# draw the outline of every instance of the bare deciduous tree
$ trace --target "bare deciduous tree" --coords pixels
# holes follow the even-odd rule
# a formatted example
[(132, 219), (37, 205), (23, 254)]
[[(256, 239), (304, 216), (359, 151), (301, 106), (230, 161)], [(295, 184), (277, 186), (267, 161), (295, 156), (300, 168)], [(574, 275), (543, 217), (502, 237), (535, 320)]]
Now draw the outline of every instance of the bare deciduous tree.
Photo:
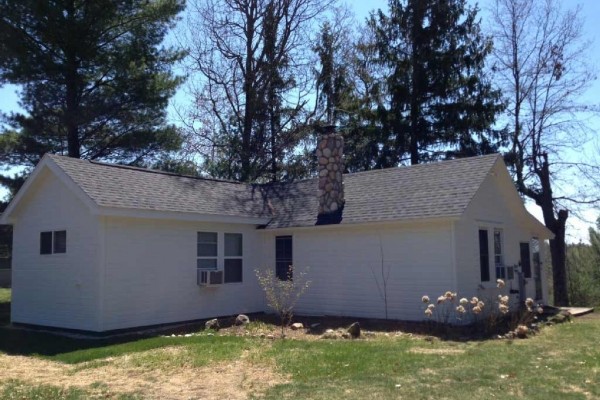
[[(581, 153), (573, 155), (591, 139), (582, 113), (593, 111), (593, 107), (582, 105), (578, 101), (594, 79), (594, 72), (586, 62), (586, 50), (591, 43), (585, 40), (580, 8), (565, 10), (561, 8), (561, 2), (556, 0), (496, 0), (491, 11), (494, 48), (496, 81), (502, 88), (507, 104), (508, 124), (511, 130), (511, 143), (506, 159), (512, 170), (517, 188), (521, 194), (534, 201), (542, 209), (545, 226), (556, 235), (550, 242), (555, 305), (568, 305), (565, 261), (566, 251), (565, 243), (566, 223), (570, 211), (576, 211), (576, 205), (598, 203), (599, 165), (582, 161)], [(569, 183), (577, 182), (578, 190), (573, 189)]]
[(314, 85), (312, 43), (318, 19), (335, 0), (198, 0), (191, 2), (185, 44), (190, 50), (191, 91), (196, 101), (186, 123), (193, 133), (194, 149), (207, 158), (221, 163), (214, 174), (243, 181), (251, 181), (267, 177), (276, 181), (281, 174), (280, 166), (293, 157), (293, 150), (307, 133), (306, 126), (312, 114), (311, 105), (315, 101), (310, 95)]

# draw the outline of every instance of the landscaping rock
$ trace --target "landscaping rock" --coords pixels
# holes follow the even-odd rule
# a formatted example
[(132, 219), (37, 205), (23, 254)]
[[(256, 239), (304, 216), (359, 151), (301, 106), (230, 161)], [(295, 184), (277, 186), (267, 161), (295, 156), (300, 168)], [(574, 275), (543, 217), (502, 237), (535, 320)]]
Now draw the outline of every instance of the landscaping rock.
[(299, 330), (304, 329), (304, 325), (301, 323), (299, 322), (291, 324), (291, 329), (294, 330)]
[(250, 321), (249, 317), (247, 315), (241, 314), (236, 317), (235, 324), (237, 326), (243, 325), (247, 325)]
[(210, 320), (205, 323), (205, 329), (219, 330), (220, 329), (220, 325), (218, 319), (215, 318)]
[(350, 333), (346, 332), (343, 332), (341, 336), (342, 336), (342, 338), (346, 339), (350, 339), (351, 337)]
[(359, 338), (361, 334), (361, 330), (360, 325), (358, 322), (354, 322), (356, 323), (351, 324), (347, 331), (349, 335), (353, 338)]
[(376, 335), (376, 333), (371, 331), (367, 331), (363, 332), (363, 334), (365, 337), (375, 337)]
[(565, 322), (571, 321), (571, 314), (568, 310), (563, 310), (554, 316), (548, 319), (548, 323), (549, 322), (556, 324), (561, 324)]

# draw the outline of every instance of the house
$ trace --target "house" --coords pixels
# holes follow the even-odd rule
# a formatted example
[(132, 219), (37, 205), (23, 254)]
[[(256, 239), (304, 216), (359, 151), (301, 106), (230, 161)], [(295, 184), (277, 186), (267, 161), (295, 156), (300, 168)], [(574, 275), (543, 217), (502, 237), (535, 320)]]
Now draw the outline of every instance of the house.
[[(551, 237), (551, 233), (525, 210), (500, 155), (490, 155), (436, 163), (342, 175), (342, 138), (334, 134), (323, 135), (317, 150), (320, 177), (291, 183), (247, 184), (182, 176), (168, 173), (50, 155), (44, 157), (4, 213), (0, 222), (14, 225), (12, 322), (99, 332), (268, 310), (254, 271), (258, 268), (273, 268), (282, 278), (290, 264), (298, 268), (309, 267), (310, 286), (295, 309), (298, 314), (383, 318), (386, 312), (381, 291), (385, 275), (388, 317), (393, 319), (420, 320), (424, 318), (421, 295), (436, 296), (448, 290), (467, 296), (496, 296), (496, 277), (506, 278), (509, 288), (544, 302), (547, 297), (540, 242)], [(518, 271), (522, 271), (522, 284), (519, 288)]]

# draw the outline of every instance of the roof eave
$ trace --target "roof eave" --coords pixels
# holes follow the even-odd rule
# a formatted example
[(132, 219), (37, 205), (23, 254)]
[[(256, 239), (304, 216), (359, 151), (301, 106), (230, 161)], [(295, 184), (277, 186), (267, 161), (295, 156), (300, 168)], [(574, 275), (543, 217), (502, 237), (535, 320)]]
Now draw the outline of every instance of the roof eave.
[(267, 226), (263, 229), (270, 231), (299, 230), (322, 229), (352, 228), (357, 227), (377, 227), (398, 225), (421, 224), (434, 224), (451, 223), (459, 220), (461, 216), (457, 214), (458, 215), (453, 215), (434, 217), (424, 217), (408, 218), (394, 219), (379, 221), (360, 221), (343, 223), (320, 225), (293, 225), (282, 227), (271, 227)]

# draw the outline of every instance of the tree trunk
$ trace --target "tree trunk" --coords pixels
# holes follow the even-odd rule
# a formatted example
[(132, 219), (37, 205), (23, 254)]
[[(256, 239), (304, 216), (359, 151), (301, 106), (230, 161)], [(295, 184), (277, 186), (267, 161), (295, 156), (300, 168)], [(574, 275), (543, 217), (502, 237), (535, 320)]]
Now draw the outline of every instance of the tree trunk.
[(240, 157), (241, 168), (240, 179), (243, 183), (252, 180), (251, 171), (251, 163), (250, 159), (252, 153), (251, 142), (253, 127), (254, 115), (256, 108), (256, 96), (253, 84), (255, 80), (255, 72), (253, 64), (254, 54), (253, 46), (255, 37), (255, 24), (256, 20), (254, 15), (255, 5), (253, 2), (251, 8), (246, 15), (246, 46), (244, 80), (243, 90), (246, 99), (244, 107), (244, 111)]
[(411, 56), (412, 80), (412, 84), (410, 117), (410, 140), (409, 147), (411, 159), (411, 165), (415, 165), (419, 163), (419, 146), (418, 139), (421, 133), (419, 123), (421, 112), (421, 105), (420, 101), (421, 91), (421, 81), (420, 48), (424, 17), (425, 6), (421, 0), (411, 1), (413, 10), (413, 24), (411, 28), (412, 42)]
[(566, 246), (565, 241), (566, 221), (569, 213), (565, 210), (560, 210), (558, 214), (558, 218), (552, 230), (555, 235), (554, 239), (550, 240), (550, 248), (552, 264), (553, 278), (553, 282), (554, 306), (569, 306), (568, 287), (566, 265)]
[(566, 222), (568, 218), (568, 211), (564, 209), (559, 210), (555, 216), (553, 193), (552, 192), (550, 170), (547, 153), (543, 153), (540, 167), (536, 168), (536, 173), (539, 178), (541, 186), (541, 190), (536, 200), (537, 204), (541, 206), (545, 225), (556, 237), (550, 241), (550, 249), (552, 262), (554, 303), (555, 306), (569, 306), (566, 266), (566, 246), (565, 242)]
[[(65, 76), (66, 90), (65, 124), (67, 129), (67, 148), (69, 157), (77, 158), (81, 158), (78, 118), (78, 108), (79, 104), (78, 99), (78, 63), (75, 49), (76, 45), (73, 41), (77, 40), (77, 34), (69, 34), (65, 48), (66, 64)], [(67, 6), (67, 22), (69, 25), (68, 30), (72, 30), (75, 26), (75, 10), (74, 3), (72, 0)]]

